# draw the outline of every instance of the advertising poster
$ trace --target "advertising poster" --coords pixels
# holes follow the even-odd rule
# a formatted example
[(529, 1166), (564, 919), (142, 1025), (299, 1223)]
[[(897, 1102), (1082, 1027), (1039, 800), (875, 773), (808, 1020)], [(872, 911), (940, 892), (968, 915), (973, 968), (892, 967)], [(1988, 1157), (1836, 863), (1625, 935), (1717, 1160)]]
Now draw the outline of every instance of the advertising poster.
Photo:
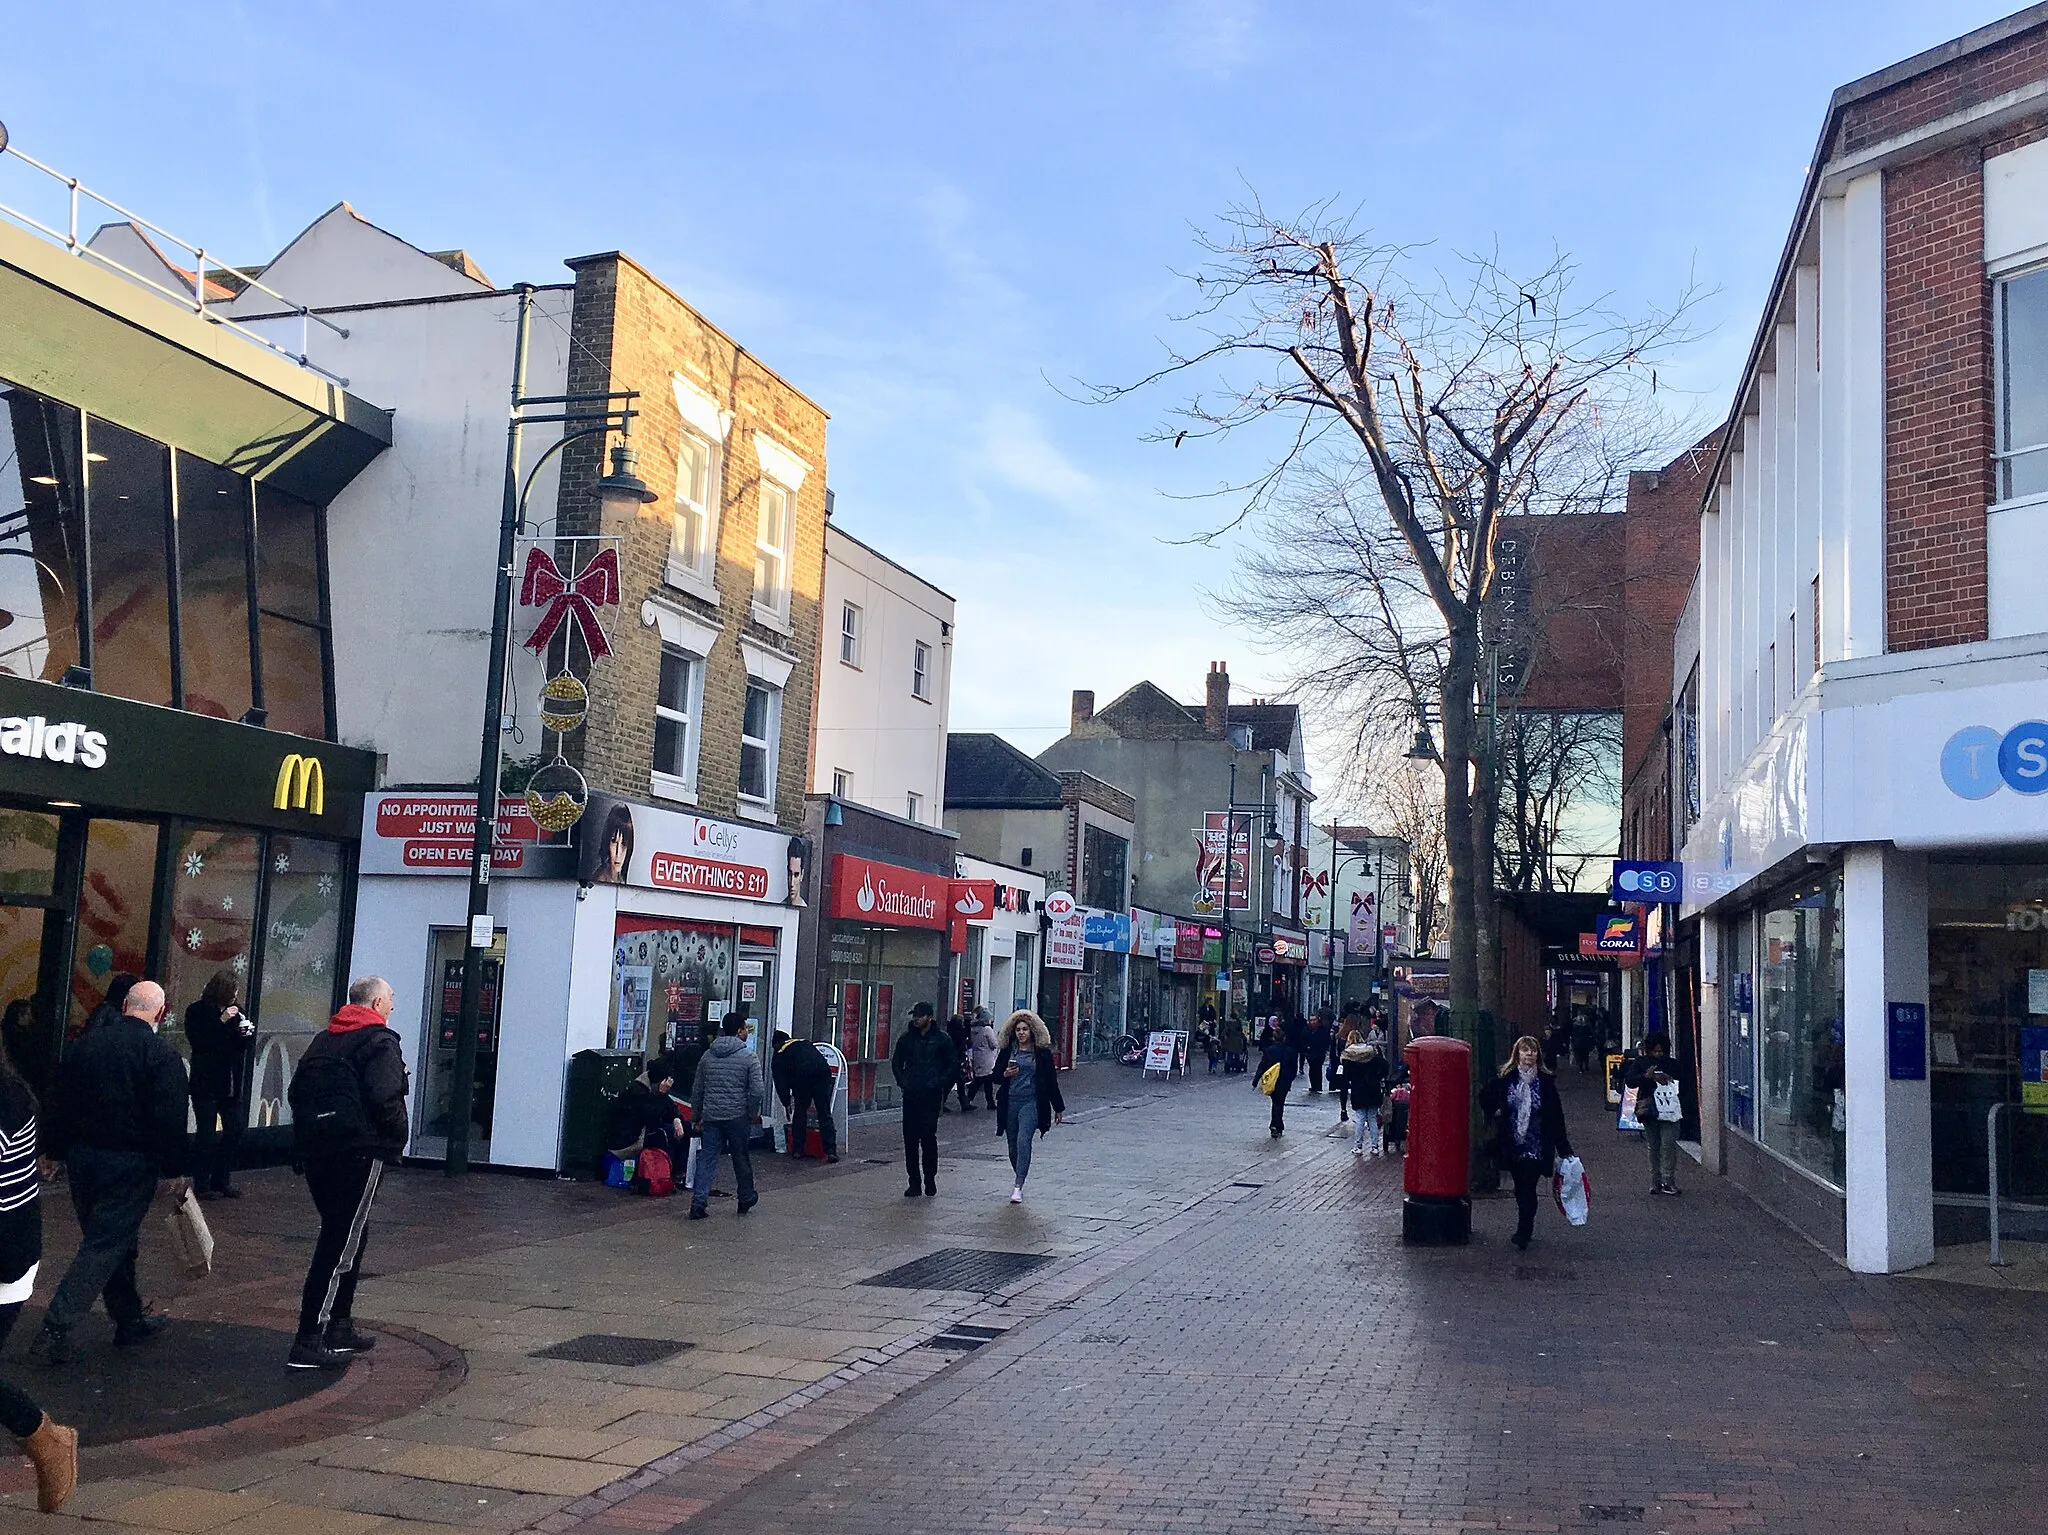
[(1204, 915), (1221, 913), (1227, 885), (1229, 909), (1238, 911), (1250, 909), (1251, 851), (1251, 820), (1245, 815), (1232, 816), (1225, 812), (1207, 812), (1197, 838), (1199, 846), (1195, 911)]
[(645, 965), (620, 966), (616, 972), (617, 994), (612, 1048), (623, 1051), (644, 1052), (647, 1047), (647, 1034), (653, 976), (653, 967)]
[(2048, 1115), (2048, 1027), (2026, 1025), (2019, 1030), (2020, 1083), (2023, 1112), (2030, 1115)]

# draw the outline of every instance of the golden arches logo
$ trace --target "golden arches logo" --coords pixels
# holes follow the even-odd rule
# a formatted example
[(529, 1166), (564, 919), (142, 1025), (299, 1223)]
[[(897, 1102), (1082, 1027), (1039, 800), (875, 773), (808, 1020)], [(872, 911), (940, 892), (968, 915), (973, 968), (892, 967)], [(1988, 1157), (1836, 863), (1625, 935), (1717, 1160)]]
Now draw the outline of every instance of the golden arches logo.
[(316, 816), (324, 815), (324, 772), (321, 762), (315, 757), (292, 753), (283, 758), (277, 776), (273, 802), (274, 808), (281, 810), (292, 809), (305, 810)]

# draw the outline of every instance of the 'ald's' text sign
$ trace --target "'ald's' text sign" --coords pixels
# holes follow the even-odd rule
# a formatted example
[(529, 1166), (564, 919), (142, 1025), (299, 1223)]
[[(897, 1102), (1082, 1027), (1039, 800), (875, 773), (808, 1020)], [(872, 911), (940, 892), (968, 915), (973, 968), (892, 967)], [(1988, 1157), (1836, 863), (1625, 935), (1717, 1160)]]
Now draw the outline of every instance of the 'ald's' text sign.
[(107, 759), (107, 741), (104, 734), (78, 722), (50, 722), (40, 715), (0, 718), (0, 753), (95, 769), (103, 768)]

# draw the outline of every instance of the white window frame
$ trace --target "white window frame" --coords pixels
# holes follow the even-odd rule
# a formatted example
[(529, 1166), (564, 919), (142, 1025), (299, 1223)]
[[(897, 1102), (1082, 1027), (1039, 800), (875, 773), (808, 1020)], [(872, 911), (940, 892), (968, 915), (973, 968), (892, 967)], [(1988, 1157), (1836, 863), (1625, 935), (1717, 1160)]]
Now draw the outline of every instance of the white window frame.
[[(658, 629), (662, 645), (683, 653), (693, 660), (690, 699), (691, 721), (697, 727), (685, 755), (690, 773), (685, 779), (650, 769), (650, 790), (657, 797), (692, 804), (696, 802), (697, 770), (701, 755), (704, 684), (708, 658), (722, 631), (671, 600), (651, 596), (641, 606), (641, 620), (644, 626)], [(658, 679), (657, 694), (650, 707), (658, 708)]]
[(856, 670), (863, 669), (864, 612), (860, 605), (847, 601), (842, 603), (839, 662)]
[(931, 676), (931, 661), (934, 654), (933, 646), (922, 640), (914, 642), (911, 687), (912, 697), (928, 703), (932, 701)]
[[(753, 438), (761, 472), (758, 495), (752, 611), (756, 621), (784, 634), (792, 633), (790, 620), (795, 535), (801, 489), (809, 467), (786, 447), (757, 431)], [(782, 511), (779, 529), (768, 528), (772, 508)], [(775, 578), (764, 583), (764, 575), (772, 566)]]
[(850, 771), (842, 768), (834, 768), (832, 774), (832, 784), (831, 793), (833, 797), (841, 799), (851, 798), (853, 776)]
[[(746, 733), (744, 699), (740, 734), (741, 764), (739, 799), (742, 805), (766, 808), (771, 818), (778, 785), (779, 732), (783, 690), (758, 677), (750, 676), (745, 680), (748, 693), (758, 688), (766, 695), (768, 702), (767, 732), (765, 736), (753, 736)], [(745, 790), (744, 756), (750, 747), (761, 750), (765, 761), (765, 793), (756, 795)]]
[(672, 654), (689, 667), (682, 710), (672, 709), (661, 702), (658, 681), (654, 710), (656, 721), (667, 719), (680, 724), (684, 732), (683, 772), (679, 775), (665, 771), (658, 763), (651, 769), (651, 789), (656, 796), (695, 804), (696, 800), (697, 773), (701, 744), (701, 725), (706, 658), (681, 646), (664, 642), (662, 646), (663, 660)]
[[(715, 578), (722, 520), (724, 466), (732, 414), (720, 411), (712, 398), (678, 374), (672, 376), (673, 391), (681, 423), (681, 437), (702, 447), (706, 459), (700, 502), (686, 485), (683, 453), (678, 449), (675, 495), (671, 510), (672, 528), (665, 577), (668, 584), (715, 603), (718, 599)], [(701, 536), (695, 560), (685, 554), (685, 525), (688, 518), (695, 518)]]
[(905, 819), (922, 825), (922, 813), (924, 799), (922, 795), (914, 791), (907, 791), (906, 796), (906, 808)]
[(770, 710), (767, 738), (745, 735), (744, 694), (741, 721), (741, 762), (743, 767), (745, 750), (749, 744), (764, 747), (766, 754), (766, 796), (759, 797), (740, 792), (738, 796), (738, 813), (750, 819), (773, 822), (776, 818), (775, 801), (779, 785), (779, 760), (783, 706), (787, 687), (795, 666), (795, 658), (742, 639), (740, 647), (749, 686), (760, 685), (769, 692)]

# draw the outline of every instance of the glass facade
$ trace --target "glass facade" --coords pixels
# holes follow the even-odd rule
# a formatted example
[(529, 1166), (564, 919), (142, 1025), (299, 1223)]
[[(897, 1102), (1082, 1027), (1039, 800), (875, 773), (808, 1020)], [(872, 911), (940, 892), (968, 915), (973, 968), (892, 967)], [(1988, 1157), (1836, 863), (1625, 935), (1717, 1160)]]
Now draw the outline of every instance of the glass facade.
[(88, 667), (96, 691), (233, 720), (262, 707), (271, 729), (332, 740), (332, 698), (321, 509), (277, 489), (0, 380), (0, 657), (0, 671), (35, 680), (60, 681), (74, 664)]
[(827, 1032), (822, 1036), (837, 1044), (848, 1061), (849, 1108), (887, 1107), (897, 1100), (888, 1063), (898, 1031), (906, 1027), (911, 1007), (921, 1001), (939, 1007), (945, 954), (943, 933), (919, 929), (874, 927), (836, 919), (827, 924), (828, 976)]
[(1730, 963), (1729, 1123), (1837, 1190), (1844, 1186), (1846, 1105), (1844, 1065), (1845, 1003), (1841, 872), (1837, 869), (1779, 893), (1736, 925), (1736, 947)]

